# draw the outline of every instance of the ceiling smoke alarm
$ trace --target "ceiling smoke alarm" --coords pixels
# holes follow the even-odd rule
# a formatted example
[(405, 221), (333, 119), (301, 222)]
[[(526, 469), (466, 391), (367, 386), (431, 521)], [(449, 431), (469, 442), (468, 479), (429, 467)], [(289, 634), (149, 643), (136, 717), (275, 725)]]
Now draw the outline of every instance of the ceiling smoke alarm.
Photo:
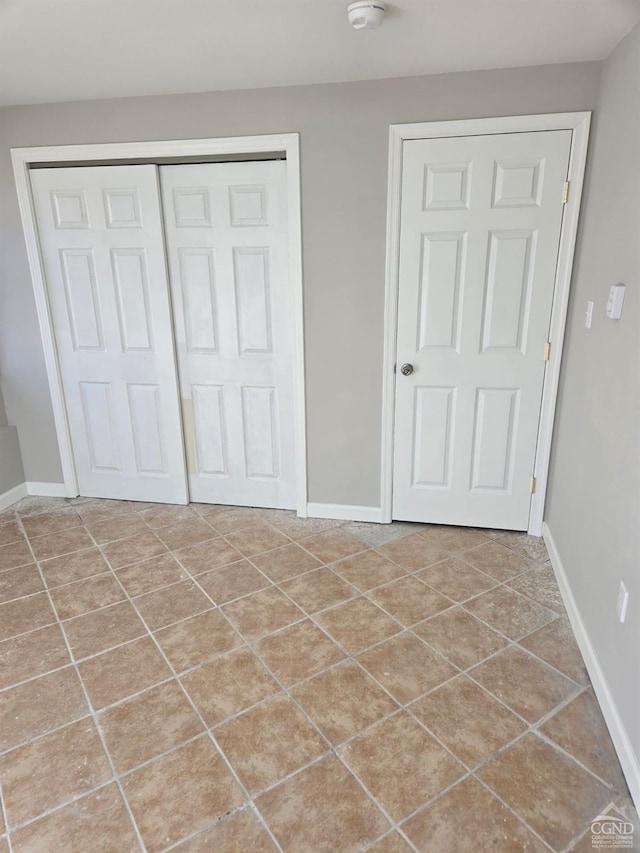
[(348, 20), (355, 29), (370, 29), (379, 27), (382, 23), (386, 12), (386, 4), (380, 0), (357, 0), (348, 5), (347, 10)]

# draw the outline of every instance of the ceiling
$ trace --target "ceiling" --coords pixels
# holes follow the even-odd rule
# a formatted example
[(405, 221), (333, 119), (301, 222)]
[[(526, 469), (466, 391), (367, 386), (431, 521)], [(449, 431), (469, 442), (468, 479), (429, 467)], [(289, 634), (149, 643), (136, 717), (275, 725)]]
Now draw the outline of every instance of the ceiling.
[(604, 59), (639, 18), (638, 0), (395, 0), (381, 29), (355, 32), (346, 21), (346, 0), (0, 0), (0, 105), (332, 82)]

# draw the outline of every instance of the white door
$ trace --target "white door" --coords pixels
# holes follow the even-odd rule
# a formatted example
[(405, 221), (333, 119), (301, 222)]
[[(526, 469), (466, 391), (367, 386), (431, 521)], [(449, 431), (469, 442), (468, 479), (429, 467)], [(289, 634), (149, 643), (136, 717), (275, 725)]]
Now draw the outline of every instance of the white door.
[(203, 164), (160, 167), (174, 316), (190, 494), (193, 501), (282, 508), (295, 507), (292, 296), (288, 270), (286, 169), (284, 161)]
[(37, 169), (31, 173), (34, 202), (80, 493), (87, 496), (179, 503), (187, 502), (185, 468), (168, 287), (156, 166), (131, 166)]
[[(406, 141), (403, 146), (394, 454), (393, 519), (523, 530), (527, 528), (545, 365), (545, 346), (549, 330), (563, 208), (563, 189), (568, 167), (572, 131), (552, 131)], [(403, 363), (414, 369), (409, 375), (402, 374)]]

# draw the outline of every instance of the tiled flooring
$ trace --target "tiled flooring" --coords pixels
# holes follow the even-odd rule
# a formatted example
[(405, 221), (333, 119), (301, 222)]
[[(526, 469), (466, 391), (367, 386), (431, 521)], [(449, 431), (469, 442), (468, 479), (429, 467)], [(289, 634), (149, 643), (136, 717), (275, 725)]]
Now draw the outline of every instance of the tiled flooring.
[(289, 512), (194, 505), (178, 507), (109, 501), (28, 498), (0, 515), (0, 853), (98, 853), (102, 851), (337, 851), (498, 851), (591, 850), (590, 821), (612, 801), (637, 820), (564, 611), (543, 544), (522, 534), (402, 524), (382, 526), (299, 519)]

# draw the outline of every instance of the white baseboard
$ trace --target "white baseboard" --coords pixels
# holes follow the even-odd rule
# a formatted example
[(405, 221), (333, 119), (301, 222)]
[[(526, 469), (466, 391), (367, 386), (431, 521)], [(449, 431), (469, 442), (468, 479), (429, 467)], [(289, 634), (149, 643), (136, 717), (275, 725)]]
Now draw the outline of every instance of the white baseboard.
[(314, 503), (307, 503), (307, 516), (313, 518), (320, 518), (335, 519), (357, 521), (383, 523), (382, 509), (379, 507)]
[(62, 483), (40, 482), (27, 482), (25, 485), (27, 490), (27, 494), (31, 496), (56, 497), (72, 497), (67, 492), (66, 486)]
[(560, 555), (546, 521), (543, 525), (543, 538), (547, 547), (550, 559), (567, 611), (571, 625), (575, 635), (600, 706), (636, 808), (640, 813), (640, 757), (635, 754), (624, 724), (621, 718), (604, 672), (599, 661), (597, 653), (589, 637), (570, 586)]
[(22, 483), (18, 485), (0, 495), (0, 512), (28, 495), (27, 487), (25, 483)]

